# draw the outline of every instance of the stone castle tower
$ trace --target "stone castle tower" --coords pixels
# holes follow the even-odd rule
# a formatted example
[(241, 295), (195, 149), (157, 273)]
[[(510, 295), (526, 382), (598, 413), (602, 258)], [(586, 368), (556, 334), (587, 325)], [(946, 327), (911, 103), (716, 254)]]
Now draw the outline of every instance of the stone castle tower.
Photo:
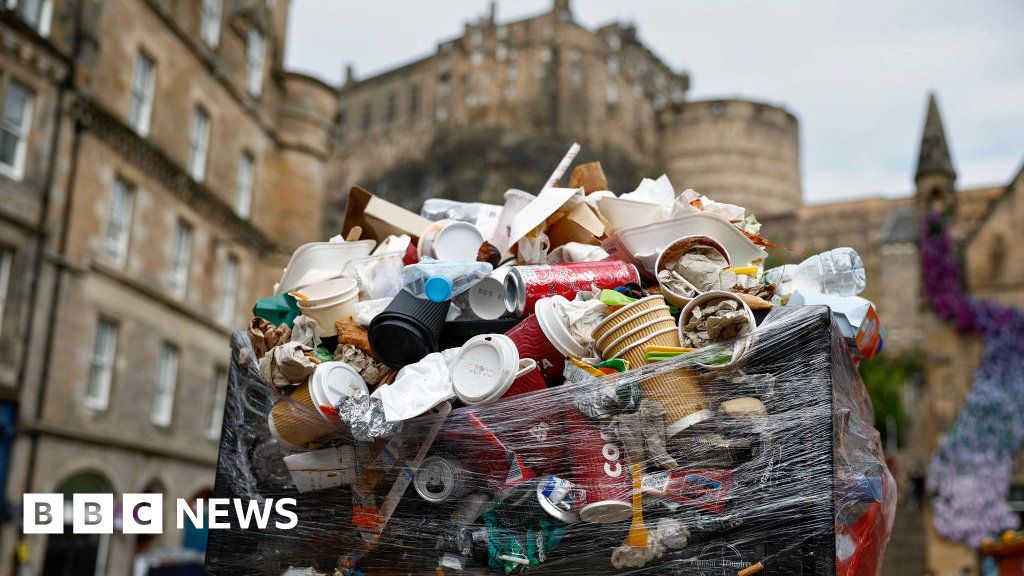
[(556, 0), (550, 11), (506, 24), (495, 20), (493, 3), (489, 13), (465, 25), (462, 36), (439, 43), (433, 53), (372, 77), (358, 80), (350, 66), (345, 83), (337, 90), (334, 149), (330, 165), (328, 206), (325, 211), (325, 232), (336, 233), (349, 187), (357, 184), (414, 209), (426, 198), (436, 197), (501, 203), (504, 190), (514, 187), (536, 192), (573, 140), (584, 146), (579, 161), (600, 160), (615, 192), (631, 191), (643, 177), (667, 173), (679, 190), (689, 186), (718, 200), (743, 204), (757, 214), (793, 213), (801, 204), (798, 121), (790, 112), (768, 104), (736, 99), (688, 102), (689, 74), (673, 70), (641, 42), (634, 26), (614, 22), (591, 31), (575, 21), (569, 0)]
[(799, 123), (795, 116), (783, 108), (760, 102), (740, 99), (715, 99), (687, 102), (664, 132), (662, 149), (664, 169), (672, 181), (706, 194), (713, 198), (745, 206), (759, 216), (794, 214), (802, 205), (799, 135)]

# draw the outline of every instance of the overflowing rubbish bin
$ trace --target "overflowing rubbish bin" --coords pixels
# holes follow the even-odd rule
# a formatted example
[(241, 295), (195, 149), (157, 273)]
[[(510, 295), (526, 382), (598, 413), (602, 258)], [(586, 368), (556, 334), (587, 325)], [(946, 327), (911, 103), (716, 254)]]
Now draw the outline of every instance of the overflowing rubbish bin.
[(877, 353), (885, 336), (871, 303), (855, 295), (865, 286), (863, 267), (852, 249), (836, 249), (791, 265), (765, 270), (766, 241), (754, 216), (689, 190), (677, 194), (667, 179), (645, 180), (630, 194), (609, 193), (598, 164), (576, 166), (565, 189), (554, 187), (572, 163), (573, 149), (538, 195), (509, 190), (504, 207), (430, 200), (417, 215), (355, 188), (341, 236), (298, 248), (272, 294), (256, 304), (250, 329), (235, 334), (214, 497), (264, 501), (294, 498), (297, 523), (211, 530), (206, 560), (208, 575), (407, 574), (877, 574), (891, 528), (896, 496), (856, 365)]

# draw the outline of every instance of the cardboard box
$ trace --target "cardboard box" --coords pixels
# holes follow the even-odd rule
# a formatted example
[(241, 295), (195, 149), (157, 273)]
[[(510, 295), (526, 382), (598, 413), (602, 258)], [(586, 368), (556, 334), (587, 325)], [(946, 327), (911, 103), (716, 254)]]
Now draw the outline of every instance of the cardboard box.
[(605, 231), (605, 226), (592, 209), (585, 203), (580, 203), (563, 217), (551, 225), (547, 231), (550, 242), (551, 249), (561, 246), (569, 242), (575, 242), (593, 245), (600, 245)]
[(365, 189), (355, 186), (350, 190), (342, 232), (342, 236), (347, 236), (351, 229), (357, 226), (362, 228), (361, 239), (377, 240), (378, 244), (390, 235), (408, 234), (416, 241), (431, 222), (419, 215), (378, 197)]
[(608, 185), (607, 180), (603, 172), (600, 162), (592, 162), (576, 166), (570, 176), (569, 183), (569, 188), (578, 188), (583, 187), (586, 195), (601, 190), (608, 190)]

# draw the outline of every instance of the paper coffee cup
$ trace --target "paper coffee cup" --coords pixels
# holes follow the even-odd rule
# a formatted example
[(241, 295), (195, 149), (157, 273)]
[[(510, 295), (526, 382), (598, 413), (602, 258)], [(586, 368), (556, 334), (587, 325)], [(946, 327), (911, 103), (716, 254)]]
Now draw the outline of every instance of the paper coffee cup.
[(503, 266), (496, 269), (487, 277), (473, 285), (468, 292), (468, 300), (471, 309), (476, 316), (484, 320), (493, 320), (503, 316), (509, 312), (505, 302), (505, 294), (504, 279), (512, 266)]

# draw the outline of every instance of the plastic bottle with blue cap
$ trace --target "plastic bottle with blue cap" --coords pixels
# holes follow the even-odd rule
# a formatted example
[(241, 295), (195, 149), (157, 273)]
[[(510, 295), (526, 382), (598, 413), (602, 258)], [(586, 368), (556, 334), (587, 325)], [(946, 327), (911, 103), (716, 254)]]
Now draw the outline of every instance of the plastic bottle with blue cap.
[(402, 276), (403, 287), (417, 297), (437, 302), (449, 300), (467, 291), (475, 284), (490, 274), (493, 270), (491, 264), (484, 262), (442, 261), (444, 260), (423, 259), (418, 263), (407, 266), (403, 269)]

